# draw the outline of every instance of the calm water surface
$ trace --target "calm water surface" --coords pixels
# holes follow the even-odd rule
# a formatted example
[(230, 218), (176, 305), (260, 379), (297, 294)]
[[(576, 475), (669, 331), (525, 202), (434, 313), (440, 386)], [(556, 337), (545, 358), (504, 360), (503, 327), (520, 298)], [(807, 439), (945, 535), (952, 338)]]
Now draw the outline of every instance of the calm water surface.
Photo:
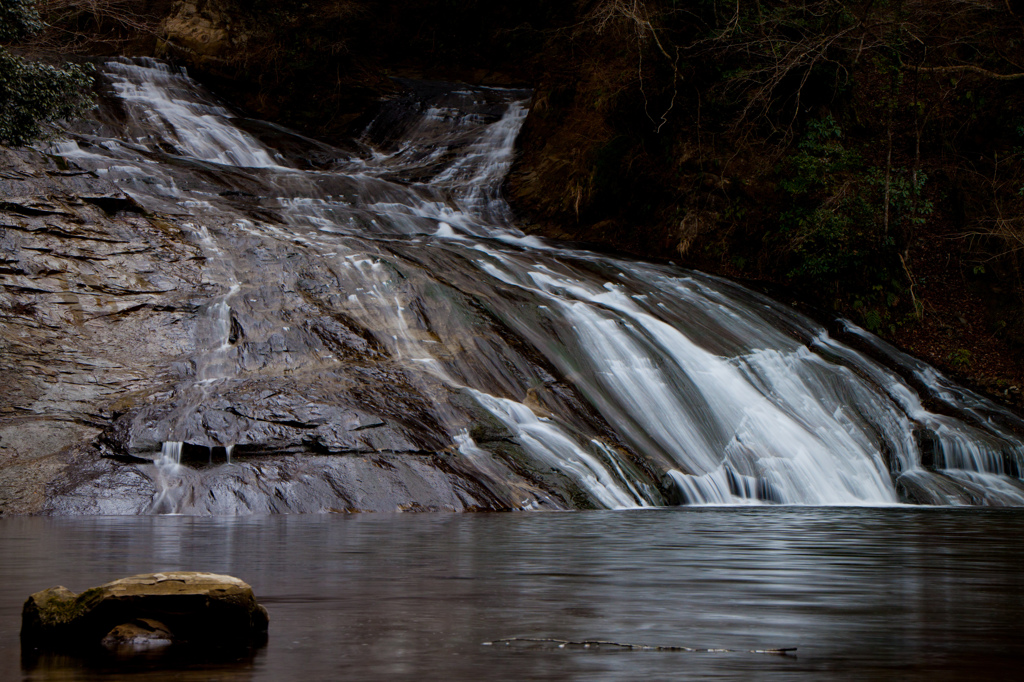
[[(16, 518), (0, 519), (0, 679), (366, 680), (491, 679), (527, 680), (746, 679), (1014, 679), (1024, 663), (1024, 510), (762, 508), (530, 514), (293, 516), (254, 518), (131, 517), (70, 519)], [(30, 592), (60, 584), (77, 591), (123, 576), (160, 570), (203, 570), (235, 575), (251, 583), (271, 615), (269, 644), (252, 658), (235, 662), (119, 672), (55, 658), (31, 668), (23, 665), (18, 640), (21, 604)], [(559, 648), (552, 645), (482, 646), (484, 642), (504, 637), (595, 638), (646, 644), (738, 649), (797, 646), (797, 656)]]

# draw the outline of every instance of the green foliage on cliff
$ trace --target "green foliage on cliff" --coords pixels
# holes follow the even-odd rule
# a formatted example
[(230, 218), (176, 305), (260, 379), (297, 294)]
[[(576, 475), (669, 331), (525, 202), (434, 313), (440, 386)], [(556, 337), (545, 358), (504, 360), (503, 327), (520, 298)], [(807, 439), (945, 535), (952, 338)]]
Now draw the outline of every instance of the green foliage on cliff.
[[(778, 187), (785, 192), (789, 208), (780, 215), (780, 224), (792, 239), (791, 248), (802, 257), (790, 276), (817, 278), (838, 277), (847, 281), (856, 279), (855, 273), (880, 268), (895, 255), (896, 234), (923, 223), (934, 207), (920, 195), (928, 176), (919, 172), (913, 180), (904, 168), (882, 168), (867, 164), (859, 153), (844, 146), (842, 130), (831, 115), (823, 119), (810, 122), (795, 152), (786, 158), (779, 170), (782, 177)], [(823, 278), (817, 284), (827, 283)]]
[[(45, 136), (47, 129), (59, 120), (79, 115), (93, 105), (89, 92), (93, 81), (90, 67), (68, 64), (60, 67), (26, 59), (11, 53), (6, 46), (0, 46), (0, 144), (15, 146), (26, 144)], [(23, 40), (41, 28), (42, 24), (32, 0), (6, 0), (0, 7), (0, 42), (10, 44)]]
[[(905, 264), (899, 247), (905, 235), (924, 225), (935, 207), (922, 194), (927, 177), (922, 171), (914, 174), (903, 168), (886, 168), (867, 164), (861, 154), (845, 146), (842, 131), (832, 115), (810, 122), (795, 151), (778, 168), (782, 179), (779, 184), (788, 207), (780, 213), (775, 239), (788, 255), (791, 268), (786, 277), (808, 289), (829, 292), (835, 299), (852, 293), (851, 304), (863, 324), (873, 331), (893, 330), (900, 321), (895, 313), (901, 302), (907, 300), (908, 285), (904, 272)], [(912, 318), (921, 312), (915, 308), (910, 311)]]
[(780, 215), (778, 236), (785, 240), (784, 248), (793, 256), (793, 266), (788, 276), (807, 280), (817, 285), (833, 286), (836, 281), (854, 279), (877, 263), (879, 252), (884, 253), (893, 243), (874, 226), (872, 205), (861, 191), (866, 179), (864, 163), (860, 155), (844, 146), (840, 129), (833, 117), (829, 116), (810, 125), (796, 152), (788, 158), (781, 169), (782, 179), (779, 186), (787, 195), (790, 207)]
[(42, 22), (36, 9), (34, 0), (4, 0), (3, 4), (0, 4), (0, 41), (7, 42), (20, 40), (42, 28)]

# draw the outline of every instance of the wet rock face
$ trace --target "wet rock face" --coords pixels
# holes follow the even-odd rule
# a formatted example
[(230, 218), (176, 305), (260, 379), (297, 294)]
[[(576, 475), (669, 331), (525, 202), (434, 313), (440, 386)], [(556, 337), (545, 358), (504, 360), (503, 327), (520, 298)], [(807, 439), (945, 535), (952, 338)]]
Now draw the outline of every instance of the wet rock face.
[(56, 651), (87, 652), (101, 646), (117, 649), (130, 648), (149, 649), (177, 644), (205, 647), (259, 645), (265, 641), (269, 619), (266, 609), (258, 604), (249, 585), (234, 577), (200, 572), (168, 572), (139, 575), (121, 579), (76, 594), (63, 587), (56, 587), (30, 595), (23, 609), (21, 639), (24, 648)]
[(474, 479), (474, 474), (452, 454), (420, 455), (382, 453), (361, 456), (297, 455), (260, 457), (226, 466), (223, 461), (204, 466), (183, 465), (168, 474), (153, 464), (139, 465), (126, 464), (89, 452), (60, 472), (51, 483), (39, 512), (52, 515), (130, 515), (148, 513), (179, 513), (200, 515), (445, 511), (451, 512), (508, 509), (507, 497), (496, 493)]
[(106, 428), (114, 414), (137, 401), (166, 390), (175, 382), (178, 369), (166, 359), (187, 354), (194, 348), (193, 320), (203, 289), (201, 273), (203, 254), (172, 222), (144, 215), (141, 208), (114, 186), (91, 172), (72, 171), (39, 153), (0, 151), (0, 257), (0, 383), (5, 387), (0, 398), (0, 514), (37, 511), (45, 495), (45, 485), (66, 463), (63, 449), (86, 442)]
[[(438, 406), (468, 429), (486, 414), (438, 382), (410, 375), (367, 327), (336, 310), (348, 284), (316, 263), (299, 261), (297, 252), (269, 254), (266, 244), (230, 229), (211, 215), (207, 222), (224, 247), (205, 239), (206, 225), (148, 212), (95, 172), (61, 170), (67, 165), (34, 151), (4, 152), (8, 170), (0, 182), (0, 241), (4, 245), (0, 298), (0, 372), (6, 389), (0, 397), (0, 513), (93, 514), (189, 513), (208, 514), (363, 511), (505, 509), (535, 500), (556, 508), (572, 506), (572, 497), (482, 482), (480, 473), (459, 458), (448, 427), (438, 421)], [(252, 270), (219, 329), (218, 306), (225, 299), (225, 270), (239, 266), (247, 256), (264, 263)], [(170, 474), (156, 465), (164, 441), (182, 440), (182, 466)]]
[[(0, 398), (0, 513), (91, 514), (193, 513), (205, 514), (506, 509), (527, 504), (566, 508), (582, 497), (575, 491), (560, 493), (560, 474), (544, 474), (556, 483), (541, 491), (523, 482), (497, 484), (461, 458), (444, 417), (480, 436), (480, 419), (492, 419), (479, 406), (437, 381), (411, 374), (376, 337), (390, 334), (338, 310), (352, 285), (318, 263), (299, 258), (301, 252), (270, 253), (266, 245), (208, 215), (205, 226), (177, 216), (151, 213), (94, 171), (68, 170), (66, 162), (29, 150), (3, 153), (7, 170), (0, 180), (0, 242), (4, 246), (0, 282), (0, 371), (5, 389)], [(234, 268), (249, 272), (220, 329), (217, 309), (230, 285), (223, 272)], [(155, 464), (165, 441), (182, 440), (182, 466), (170, 474)], [(510, 442), (501, 444), (514, 457), (522, 455)], [(210, 228), (220, 246), (205, 237)], [(257, 266), (241, 265), (249, 257)]]
[[(504, 205), (478, 190), (500, 180), (489, 155), (511, 140), (481, 138), (507, 107), (508, 93), (457, 93), (442, 84), (426, 87), (427, 108), (408, 98), (392, 105), (371, 136), (397, 160), (372, 172), (383, 178), (452, 176), (445, 191), (369, 177), (363, 160), (277, 129), (273, 149), (256, 140), (271, 127), (239, 122), (180, 74), (160, 64), (110, 63), (102, 106), (57, 153), (11, 152), (0, 192), (0, 232), (6, 260), (0, 274), (6, 392), (0, 396), (0, 513), (91, 514), (187, 513), (207, 514), (595, 507), (578, 483), (556, 461), (532, 462), (513, 423), (500, 424), (467, 386), (483, 385), (511, 398), (532, 400), (525, 414), (505, 418), (562, 438), (542, 420), (571, 412), (584, 444), (595, 434), (617, 447), (573, 389), (555, 380), (552, 368), (499, 318), (518, 313), (490, 310), (489, 290), (451, 266), (465, 256), (392, 239), (394, 229), (433, 233), (439, 222), (407, 212), (425, 209), (459, 216), (443, 204), (472, 180), (466, 200), (484, 211)], [(314, 156), (326, 165), (353, 164), (333, 172), (294, 172)], [(422, 150), (400, 143), (403, 133), (425, 138)], [(458, 112), (467, 102), (481, 110), (470, 117)], [(163, 456), (168, 443), (177, 455), (173, 462)]]

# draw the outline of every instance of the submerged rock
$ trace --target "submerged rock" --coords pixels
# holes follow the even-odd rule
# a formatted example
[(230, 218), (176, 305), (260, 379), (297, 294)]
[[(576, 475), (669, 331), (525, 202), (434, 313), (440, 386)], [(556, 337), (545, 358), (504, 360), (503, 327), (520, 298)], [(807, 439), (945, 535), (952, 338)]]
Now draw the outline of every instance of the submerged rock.
[(129, 650), (148, 650), (161, 648), (175, 643), (174, 636), (164, 624), (151, 619), (137, 619), (133, 621), (117, 626), (106, 635), (101, 642), (104, 647), (118, 651)]
[(169, 572), (137, 575), (117, 580), (76, 594), (64, 587), (55, 587), (30, 595), (23, 608), (21, 637), (23, 647), (50, 650), (85, 651), (103, 646), (123, 652), (125, 648), (148, 650), (178, 643), (202, 648), (241, 647), (265, 643), (268, 624), (267, 610), (257, 602), (250, 585), (234, 577), (200, 572)]

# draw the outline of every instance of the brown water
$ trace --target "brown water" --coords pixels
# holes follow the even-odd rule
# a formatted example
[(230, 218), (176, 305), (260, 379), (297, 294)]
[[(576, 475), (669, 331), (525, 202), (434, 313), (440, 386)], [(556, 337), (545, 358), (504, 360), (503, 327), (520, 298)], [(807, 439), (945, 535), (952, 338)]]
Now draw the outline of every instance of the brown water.
[[(335, 680), (516, 679), (905, 679), (910, 680), (1013, 679), (1024, 662), (1023, 512), (1019, 510), (748, 508), (521, 514), (303, 516), (216, 518), (161, 517), (60, 519), (12, 518), (0, 520), (4, 557), (0, 570), (0, 680), (128, 679)], [(59, 584), (78, 590), (133, 573), (176, 569), (224, 572), (248, 580), (271, 613), (270, 642), (252, 658), (216, 663), (141, 664), (121, 669), (64, 658), (22, 661), (18, 640), (20, 606), (29, 592)], [(568, 648), (542, 644), (482, 645), (501, 637), (595, 638), (645, 644), (737, 649), (796, 646), (794, 656)]]

